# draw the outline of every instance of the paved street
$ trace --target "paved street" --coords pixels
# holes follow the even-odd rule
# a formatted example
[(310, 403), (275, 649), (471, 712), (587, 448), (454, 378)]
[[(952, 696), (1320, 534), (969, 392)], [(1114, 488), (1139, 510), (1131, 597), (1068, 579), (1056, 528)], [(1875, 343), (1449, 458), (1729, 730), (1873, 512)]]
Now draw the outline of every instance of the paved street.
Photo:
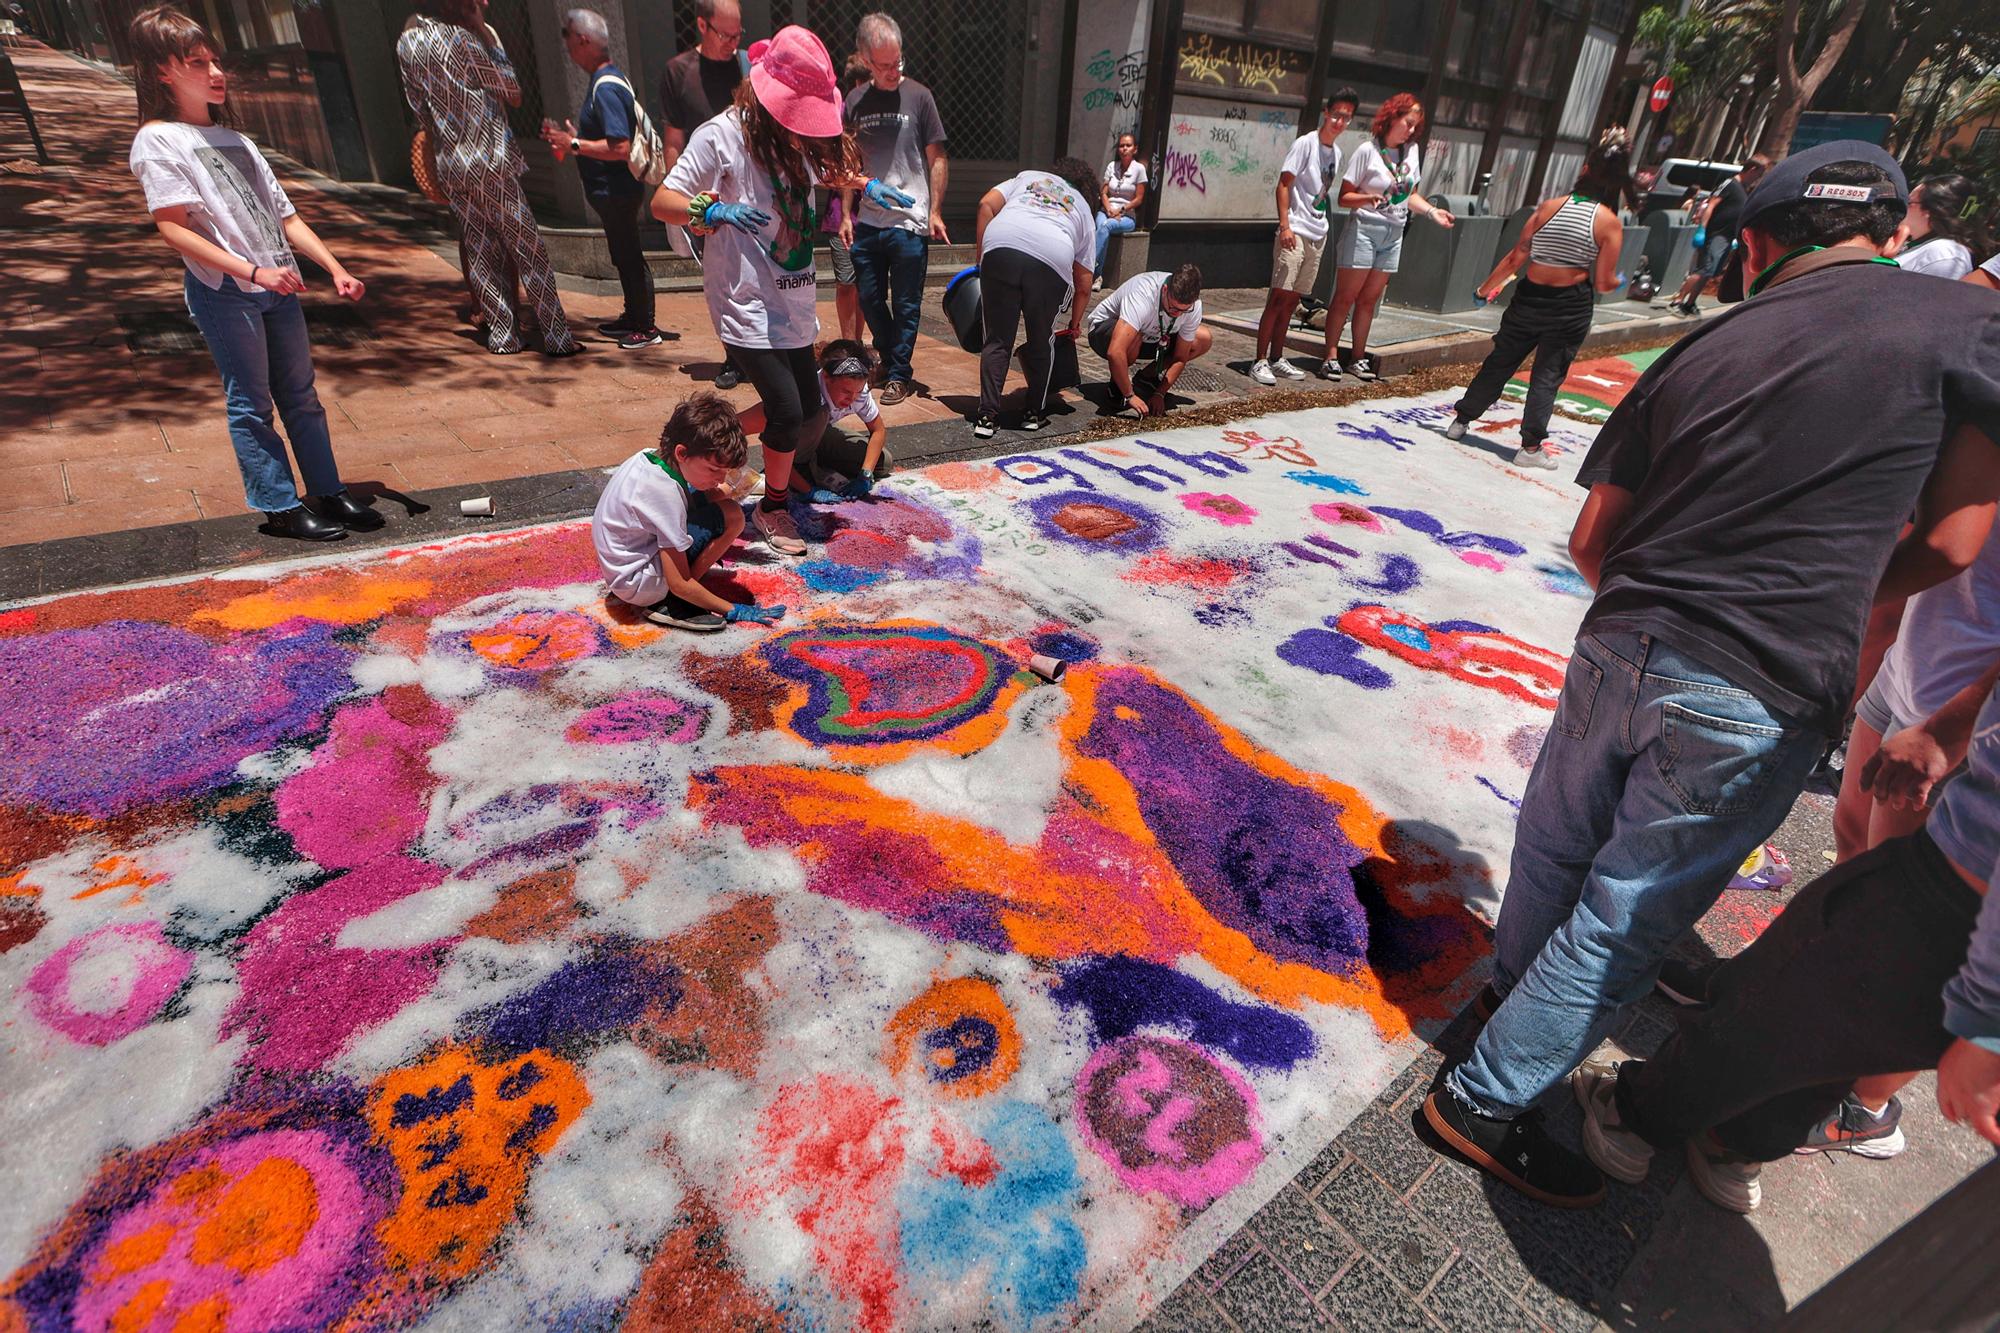
[[(4, 635), (56, 635), (115, 702), (152, 708), (170, 682), (148, 673), (198, 656), (214, 708), (241, 694), (243, 713), (134, 759), (102, 737), (102, 769), (56, 754), (41, 794), (66, 812), (0, 822), (6, 979), (57, 956), (33, 930), (102, 928), (98, 914), (131, 907), (178, 978), (120, 1045), (62, 1046), (10, 1014), (9, 1058), (84, 1123), (93, 1152), (224, 1132), (210, 1106), (271, 1116), (236, 1065), (319, 1080), (309, 1124), (352, 1138), (363, 1100), (452, 1089), (462, 1051), (565, 1051), (546, 1119), (513, 1127), (541, 1165), (491, 1169), (508, 1208), (468, 1245), (474, 1260), (516, 1214), (530, 1219), (456, 1313), (486, 1326), (657, 1327), (726, 1309), (749, 1325), (871, 1298), (807, 1284), (810, 1225), (770, 1241), (757, 1171), (730, 1135), (777, 1105), (832, 1119), (851, 1105), (783, 1100), (808, 1070), (872, 1085), (885, 1015), (950, 971), (1004, 994), (1029, 1042), (1009, 1133), (920, 1091), (881, 1113), (926, 1164), (922, 1207), (857, 1174), (841, 1187), (906, 1226), (893, 1254), (878, 1213), (830, 1202), (843, 1262), (931, 1276), (882, 1306), (938, 1327), (1051, 1316), (1114, 1329), (1760, 1329), (1991, 1156), (1936, 1115), (1928, 1074), (1903, 1093), (1910, 1150), (1889, 1163), (1829, 1155), (1774, 1164), (1752, 1219), (1715, 1211), (1662, 1159), (1650, 1181), (1585, 1214), (1529, 1205), (1420, 1143), (1411, 1115), (1469, 1028), (1450, 1012), (1483, 976), (1480, 943), (1403, 1013), (1352, 999), (1310, 1003), (1316, 1064), (1254, 1068), (1276, 1128), (1261, 1168), (1216, 1198), (1120, 1192), (1115, 1150), (1079, 1148), (1073, 1176), (1024, 1172), (1017, 1197), (1110, 1255), (1044, 1307), (964, 1277), (1017, 1219), (964, 1200), (1069, 1123), (1077, 1013), (1048, 999), (1096, 952), (1060, 891), (1036, 898), (1042, 820), (1109, 839), (1153, 774), (1144, 735), (1057, 739), (1055, 718), (1122, 717), (1096, 697), (1143, 678), (1152, 715), (1323, 798), (1329, 774), (1398, 816), (1433, 801), (1426, 839), (1470, 901), (1505, 860), (1438, 835), (1503, 838), (1511, 816), (1447, 755), (1465, 744), (1506, 765), (1511, 733), (1546, 715), (1397, 662), (1395, 694), (1372, 694), (1275, 654), (1355, 586), (1333, 558), (1293, 555), (1336, 496), (1417, 496), (1452, 522), (1506, 519), (1525, 554), (1488, 574), (1391, 525), (1371, 557), (1405, 542), (1437, 594), (1555, 649), (1582, 606), (1535, 571), (1558, 551), (1577, 492), (1508, 470), (1506, 434), (1464, 450), (1363, 408), (1257, 418), (1237, 331), (1190, 382), (1185, 408), (1230, 407), (1254, 444), (1304, 440), (1324, 474), (1272, 457), (1162, 503), (1119, 439), (1064, 446), (1106, 426), (1081, 399), (1048, 441), (1006, 436), (979, 450), (961, 432), (975, 370), (927, 313), (917, 365), (931, 392), (888, 412), (909, 462), (945, 461), (875, 517), (828, 523), (826, 568), (800, 575), (746, 552), (736, 590), (790, 598), (819, 630), (857, 618), (909, 654), (913, 620), (987, 625), (956, 648), (999, 664), (1058, 631), (1082, 667), (1058, 690), (982, 666), (979, 718), (882, 752), (906, 765), (862, 787), (867, 739), (816, 732), (803, 667), (680, 648), (604, 613), (578, 533), (608, 467), (655, 439), (669, 404), (712, 378), (719, 354), (698, 294), (661, 295), (669, 346), (627, 354), (600, 343), (571, 362), (489, 357), (457, 327), (458, 278), (431, 234), (385, 213), (384, 197), (290, 180), (294, 201), (371, 289), (352, 311), (316, 291), (317, 367), (344, 470), (396, 517), (379, 539), (347, 541), (342, 563), (270, 565), (148, 592), (115, 585), (297, 555), (251, 537), (210, 362), (176, 317), (180, 268), (148, 224), (126, 165), (131, 91), (94, 67), (32, 48), (15, 54), (58, 164), (42, 168), (0, 136), (0, 468), (0, 598), (82, 589), (58, 601), (0, 602)], [(1018, 882), (1003, 944), (973, 898), (927, 917), (896, 870), (917, 860)], [(94, 1179), (142, 1191), (23, 1116), (12, 1144), (46, 1143), (33, 1203), (49, 1230)], [(879, 883), (786, 879), (810, 819), (879, 840)], [(1730, 892), (1682, 952), (1699, 959), (1741, 950), (1790, 894)], [(671, 975), (677, 1009), (601, 1020), (539, 995), (551, 977), (604, 988), (603, 1014), (622, 987)], [(1056, 468), (1097, 483), (1116, 515), (1086, 538), (1035, 507)], [(245, 882), (325, 896), (292, 955), (238, 898)], [(1774, 841), (1806, 883), (1828, 863), (1830, 800), (1806, 794)], [(362, 824), (393, 853), (363, 866), (336, 860), (314, 814), (381, 791)], [(641, 798), (695, 791), (683, 745), (705, 765), (701, 800), (762, 842), (674, 828)], [(1276, 984), (1214, 954), (1195, 970), (1245, 1011), (1274, 1012)], [(498, 495), (510, 534), (443, 544), (474, 529), (441, 505), (476, 490)], [(670, 1152), (628, 1152), (631, 1126), (670, 1097), (687, 1138)], [(1634, 1012), (1615, 1044), (1642, 1055), (1665, 1037), (1674, 1011), (1655, 998)], [(1384, 409), (1435, 420), (1451, 372), (1425, 372)], [(596, 757), (640, 724), (656, 727), (661, 768)], [(12, 1235), (45, 1274), (83, 1274), (82, 1253)], [(1132, 861), (1134, 883), (1196, 873), (1179, 846)], [(159, 1107), (86, 1115), (123, 1085), (169, 1088)], [(1185, 452), (1234, 448), (1217, 426), (1145, 434)], [(730, 930), (701, 936), (677, 895), (709, 895)], [(353, 1171), (372, 1190), (422, 1155), (400, 1139), (397, 1156)], [(579, 327), (616, 312), (613, 299), (580, 291), (565, 301)], [(827, 812), (893, 803), (910, 818), (839, 826)], [(1112, 917), (1128, 907), (1103, 876), (1072, 886)], [(583, 716), (612, 686), (656, 712)], [(101, 898), (88, 885), (125, 872), (163, 878)], [(478, 912), (438, 904), (452, 887), (487, 896)], [(1215, 292), (1218, 313), (1254, 307), (1257, 293)], [(641, 1254), (605, 1242), (620, 1227), (651, 1238)], [(1388, 421), (1409, 437), (1399, 445), (1357, 443)], [(1041, 452), (1011, 472), (965, 459)], [(560, 1308), (526, 1301), (536, 1281), (566, 1293)], [(292, 695), (251, 699), (267, 668)], [(697, 866), (663, 895), (657, 865)], [(467, 1065), (484, 1099), (497, 1064)], [(296, 1003), (324, 983), (343, 1005)], [(419, 842), (446, 872), (399, 855)], [(748, 1045), (716, 1037), (740, 1014)], [(894, 557), (853, 556), (863, 537)]]

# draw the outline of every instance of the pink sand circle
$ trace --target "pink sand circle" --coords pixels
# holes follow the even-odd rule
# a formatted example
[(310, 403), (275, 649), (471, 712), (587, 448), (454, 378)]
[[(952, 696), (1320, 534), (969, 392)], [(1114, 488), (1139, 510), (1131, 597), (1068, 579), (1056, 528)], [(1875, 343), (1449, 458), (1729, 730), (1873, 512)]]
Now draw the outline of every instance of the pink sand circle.
[[(75, 1301), (74, 1327), (88, 1331), (114, 1328), (121, 1309), (150, 1284), (165, 1281), (170, 1286), (150, 1326), (170, 1327), (178, 1316), (206, 1300), (226, 1304), (225, 1328), (243, 1330), (283, 1327), (314, 1303), (326, 1285), (344, 1276), (368, 1219), (363, 1184), (322, 1130), (272, 1130), (250, 1135), (198, 1154), (110, 1226), (83, 1267), (85, 1281)], [(216, 1212), (226, 1194), (259, 1167), (273, 1162), (290, 1164), (304, 1174), (311, 1198), (286, 1200), (311, 1218), (296, 1247), (286, 1254), (264, 1255), (259, 1266), (244, 1265), (239, 1251), (224, 1253), (218, 1262), (204, 1262), (195, 1254), (204, 1223)], [(200, 1172), (220, 1176), (213, 1188), (199, 1192), (186, 1187)]]
[(167, 942), (158, 923), (150, 922), (111, 924), (70, 941), (37, 967), (25, 983), (29, 1010), (47, 1026), (79, 1043), (101, 1047), (122, 1039), (150, 1021), (185, 980), (192, 967), (192, 956)]
[[(1098, 1048), (1078, 1074), (1076, 1088), (1077, 1126), (1083, 1143), (1107, 1163), (1122, 1182), (1137, 1193), (1159, 1193), (1187, 1208), (1202, 1208), (1242, 1183), (1263, 1159), (1260, 1116), (1255, 1092), (1242, 1076), (1193, 1042), (1153, 1035), (1133, 1035)], [(1206, 1154), (1191, 1150), (1180, 1131), (1210, 1109), (1240, 1115), (1245, 1135), (1225, 1143), (1208, 1144)], [(1199, 1071), (1212, 1083), (1206, 1094), (1217, 1104), (1204, 1107), (1195, 1093), (1203, 1090), (1185, 1087), (1174, 1066), (1182, 1072)], [(1102, 1093), (1123, 1125), (1105, 1126), (1093, 1123), (1091, 1109)], [(1129, 1063), (1132, 1067), (1114, 1075), (1109, 1067)], [(1098, 1086), (1108, 1076), (1115, 1080), (1107, 1092)], [(1142, 1123), (1136, 1138), (1126, 1130)]]

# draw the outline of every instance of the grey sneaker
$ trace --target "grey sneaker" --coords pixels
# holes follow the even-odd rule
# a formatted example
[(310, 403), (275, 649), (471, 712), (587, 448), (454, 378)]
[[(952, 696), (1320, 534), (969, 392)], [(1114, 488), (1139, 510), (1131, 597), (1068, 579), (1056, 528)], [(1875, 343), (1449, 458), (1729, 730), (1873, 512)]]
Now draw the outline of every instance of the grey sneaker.
[(1373, 381), (1379, 378), (1379, 369), (1372, 354), (1365, 354), (1354, 359), (1347, 365), (1347, 372), (1355, 378), (1364, 382)]
[(1276, 385), (1276, 377), (1269, 362), (1265, 360), (1260, 359), (1252, 363), (1248, 373), (1253, 382), (1267, 387)]
[(1295, 380), (1305, 378), (1307, 373), (1283, 357), (1270, 362), (1270, 370), (1278, 377)]
[(1569, 1081), (1573, 1093), (1584, 1114), (1582, 1140), (1587, 1157), (1607, 1175), (1630, 1185), (1639, 1185), (1647, 1176), (1654, 1151), (1650, 1144), (1622, 1126), (1615, 1100), (1617, 1066), (1586, 1063), (1573, 1071)]
[(807, 549), (788, 510), (784, 509), (769, 510), (760, 503), (753, 511), (752, 523), (771, 549), (781, 554), (795, 556), (805, 554)]
[(1459, 441), (1465, 438), (1469, 424), (1462, 420), (1454, 419), (1444, 432), (1447, 439), (1454, 441)]
[(1333, 381), (1341, 379), (1343, 374), (1342, 368), (1337, 358), (1330, 358), (1323, 360), (1317, 371), (1318, 376), (1325, 380)]
[(1756, 1209), (1761, 1201), (1760, 1175), (1763, 1164), (1743, 1160), (1733, 1155), (1705, 1148), (1698, 1140), (1690, 1139), (1685, 1147), (1690, 1177), (1700, 1193), (1712, 1203), (1726, 1210), (1746, 1215)]
[(1554, 470), (1557, 466), (1553, 457), (1544, 449), (1538, 446), (1532, 448), (1524, 447), (1518, 451), (1513, 460), (1516, 466), (1534, 469)]

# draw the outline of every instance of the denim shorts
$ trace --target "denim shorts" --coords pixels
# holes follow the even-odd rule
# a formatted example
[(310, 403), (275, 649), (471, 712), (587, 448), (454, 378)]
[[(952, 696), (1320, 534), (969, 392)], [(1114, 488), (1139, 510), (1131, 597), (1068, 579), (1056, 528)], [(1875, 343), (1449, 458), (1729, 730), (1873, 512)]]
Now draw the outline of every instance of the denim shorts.
[(1403, 222), (1367, 218), (1357, 212), (1349, 215), (1338, 244), (1336, 264), (1341, 269), (1370, 269), (1378, 272), (1393, 273), (1398, 270), (1405, 228)]
[(720, 507), (706, 493), (696, 492), (690, 496), (687, 515), (688, 545), (683, 552), (691, 559), (697, 555), (710, 543), (720, 536), (724, 528), (724, 519)]
[(1702, 253), (1699, 271), (1707, 278), (1719, 278), (1727, 263), (1734, 247), (1734, 237), (1708, 237)]

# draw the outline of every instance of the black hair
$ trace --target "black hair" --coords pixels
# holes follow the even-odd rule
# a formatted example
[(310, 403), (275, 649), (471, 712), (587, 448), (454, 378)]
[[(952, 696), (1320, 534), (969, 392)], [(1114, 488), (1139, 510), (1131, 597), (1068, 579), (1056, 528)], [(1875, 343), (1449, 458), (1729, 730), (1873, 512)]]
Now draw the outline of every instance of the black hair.
[(1196, 264), (1184, 263), (1175, 270), (1165, 283), (1165, 291), (1177, 301), (1190, 304), (1199, 298), (1202, 288), (1202, 273)]
[(1101, 204), (1101, 186), (1095, 169), (1088, 163), (1079, 158), (1067, 156), (1056, 161), (1052, 168), (1053, 173), (1070, 185), (1085, 201), (1094, 212)]
[(873, 351), (861, 342), (853, 339), (837, 338), (829, 341), (822, 346), (818, 355), (818, 364), (822, 373), (830, 373), (833, 367), (848, 359), (857, 360), (871, 372), (877, 363)]
[(747, 458), (747, 443), (736, 409), (718, 394), (711, 391), (703, 391), (692, 395), (677, 406), (663, 428), (660, 444), (661, 455), (671, 459), (676, 446), (684, 448), (690, 456), (710, 459), (720, 466), (731, 469), (742, 466)]
[(1622, 132), (1614, 131), (1605, 135), (1586, 157), (1573, 191), (1616, 210), (1621, 195), (1632, 190), (1629, 146)]
[[(1786, 250), (1807, 246), (1831, 246), (1864, 234), (1876, 246), (1887, 242), (1903, 220), (1906, 208), (1892, 193), (1865, 204), (1826, 199), (1798, 199), (1777, 205), (1759, 214), (1750, 225)], [(1893, 186), (1893, 180), (1883, 168), (1870, 162), (1834, 162), (1813, 171), (1807, 178), (1806, 184), (1837, 184), (1874, 187)]]
[(1340, 103), (1347, 103), (1357, 113), (1361, 102), (1359, 91), (1350, 86), (1343, 86), (1334, 92), (1325, 105), (1329, 108)]
[(1988, 247), (1978, 218), (1979, 204), (1974, 183), (1961, 174), (1945, 174), (1925, 178), (1913, 188), (1912, 195), (1922, 191), (1920, 206), (1929, 218), (1931, 235), (1961, 243), (1977, 257), (1985, 253)]

